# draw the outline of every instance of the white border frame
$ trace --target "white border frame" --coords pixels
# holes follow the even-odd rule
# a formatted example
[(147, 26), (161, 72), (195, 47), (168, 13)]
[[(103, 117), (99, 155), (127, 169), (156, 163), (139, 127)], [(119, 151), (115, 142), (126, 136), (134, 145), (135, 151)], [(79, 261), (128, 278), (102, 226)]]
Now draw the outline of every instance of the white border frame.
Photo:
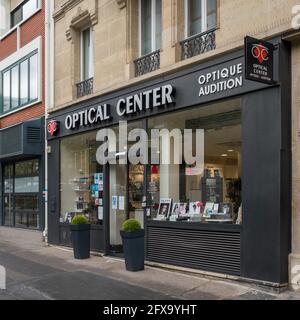
[[(42, 48), (42, 38), (43, 37), (39, 36), (19, 50), (15, 52), (4, 60), (0, 61), (0, 72), (8, 68), (31, 53), (37, 50), (38, 64), (38, 96), (37, 100), (22, 107), (17, 108), (6, 113), (0, 115), (0, 118), (3, 118), (11, 114), (15, 113), (32, 106), (41, 102), (42, 100), (42, 59), (43, 55)], [(2, 89), (0, 87), (0, 92)]]
[[(36, 10), (28, 17), (25, 19), (21, 21), (16, 25), (12, 28), (11, 28), (4, 34), (0, 37), (0, 42), (10, 34), (16, 30), (18, 31), (19, 27), (24, 23), (30, 19), (38, 12), (42, 9), (41, 0), (36, 0), (38, 1), (38, 5)], [(22, 0), (13, 10), (19, 6), (24, 0)], [(9, 25), (11, 25), (11, 17), (9, 17)], [(10, 15), (12, 11), (10, 11), (9, 14)], [(45, 0), (47, 1), (49, 0)]]

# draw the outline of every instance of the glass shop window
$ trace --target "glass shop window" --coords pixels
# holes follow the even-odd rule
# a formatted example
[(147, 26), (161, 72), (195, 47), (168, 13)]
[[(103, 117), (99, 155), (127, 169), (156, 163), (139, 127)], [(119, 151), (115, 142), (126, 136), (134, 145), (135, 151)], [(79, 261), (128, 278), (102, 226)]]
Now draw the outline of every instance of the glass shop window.
[(60, 190), (61, 194), (61, 199), (60, 222), (70, 222), (75, 214), (84, 214), (92, 224), (102, 224), (103, 216), (103, 168), (98, 163), (96, 159), (96, 132), (65, 138), (61, 142), (61, 166), (60, 170), (61, 174)]
[[(167, 129), (171, 131), (178, 128), (182, 135), (182, 150), (183, 158), (182, 163), (172, 161), (168, 164), (151, 164), (147, 185), (148, 204), (147, 215), (155, 220), (192, 222), (241, 224), (242, 220), (241, 178), (242, 166), (241, 150), (242, 150), (241, 116), (240, 99), (203, 107), (198, 107), (188, 111), (152, 118), (148, 124), (150, 137), (152, 129)], [(202, 160), (190, 165), (185, 162), (184, 139), (184, 129), (192, 129), (191, 148), (191, 154), (195, 157), (197, 147)], [(170, 153), (170, 157), (178, 153), (178, 146), (172, 137), (169, 146), (163, 145), (161, 140), (159, 153), (165, 152)], [(199, 140), (196, 140), (196, 129), (199, 133)]]

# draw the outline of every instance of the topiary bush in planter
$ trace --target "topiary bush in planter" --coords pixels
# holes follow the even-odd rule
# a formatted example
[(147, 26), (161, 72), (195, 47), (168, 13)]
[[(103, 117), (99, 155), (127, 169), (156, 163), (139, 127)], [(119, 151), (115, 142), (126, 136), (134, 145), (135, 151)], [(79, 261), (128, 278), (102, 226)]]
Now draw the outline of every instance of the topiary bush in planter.
[(90, 257), (90, 225), (88, 219), (83, 215), (79, 215), (79, 214), (74, 216), (71, 222), (70, 229), (71, 227), (71, 234), (73, 246), (74, 256), (75, 259), (86, 259)]
[(139, 221), (135, 219), (129, 219), (125, 221), (124, 221), (122, 225), (122, 230), (129, 232), (130, 232), (134, 231), (139, 230), (141, 229), (141, 225)]
[(145, 233), (141, 226), (140, 222), (134, 219), (127, 219), (122, 225), (122, 229), (120, 232), (122, 238), (123, 244), (125, 262), (126, 270), (131, 271), (137, 271), (144, 270), (144, 237)]

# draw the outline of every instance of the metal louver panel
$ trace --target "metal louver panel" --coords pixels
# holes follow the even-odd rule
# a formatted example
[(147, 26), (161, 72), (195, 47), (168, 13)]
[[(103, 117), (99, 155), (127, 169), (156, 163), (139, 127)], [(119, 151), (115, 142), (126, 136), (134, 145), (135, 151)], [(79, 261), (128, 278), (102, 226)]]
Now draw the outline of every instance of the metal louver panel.
[(150, 261), (176, 265), (191, 268), (215, 272), (237, 275), (241, 275), (241, 233), (232, 231), (226, 232), (183, 229), (166, 228), (153, 226), (147, 226), (147, 260)]
[(27, 129), (27, 141), (30, 142), (40, 142), (41, 140), (41, 129), (37, 127), (30, 127), (30, 125)]

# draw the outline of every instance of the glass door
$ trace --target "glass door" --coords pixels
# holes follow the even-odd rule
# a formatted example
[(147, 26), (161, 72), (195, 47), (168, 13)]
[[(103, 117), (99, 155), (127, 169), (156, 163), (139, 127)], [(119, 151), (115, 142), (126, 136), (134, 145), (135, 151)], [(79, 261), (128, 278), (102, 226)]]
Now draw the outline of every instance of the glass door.
[(123, 252), (122, 240), (120, 235), (120, 231), (123, 223), (128, 217), (128, 211), (127, 206), (128, 202), (127, 181), (128, 178), (127, 165), (118, 164), (116, 165), (110, 165), (109, 170), (110, 192), (110, 212), (109, 216), (110, 226), (110, 250), (111, 254), (122, 254)]
[(14, 225), (13, 204), (13, 172), (14, 166), (11, 164), (9, 164), (4, 166), (4, 225), (7, 226), (12, 226)]

